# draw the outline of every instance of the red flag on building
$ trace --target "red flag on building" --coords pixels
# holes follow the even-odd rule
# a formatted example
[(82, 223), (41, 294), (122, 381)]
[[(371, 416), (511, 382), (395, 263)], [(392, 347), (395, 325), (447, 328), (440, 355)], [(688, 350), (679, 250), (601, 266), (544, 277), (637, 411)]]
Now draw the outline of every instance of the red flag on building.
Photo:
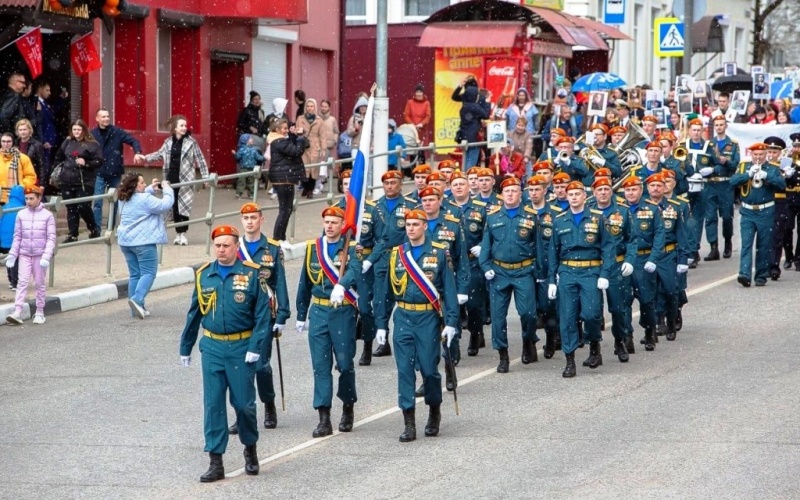
[(75, 72), (78, 76), (82, 76), (90, 72), (102, 68), (102, 63), (91, 37), (91, 32), (78, 39), (72, 43), (70, 48), (71, 60), (72, 65)]
[(15, 41), (16, 45), (22, 56), (26, 62), (31, 74), (32, 79), (36, 79), (42, 72), (42, 41), (41, 30), (38, 26)]

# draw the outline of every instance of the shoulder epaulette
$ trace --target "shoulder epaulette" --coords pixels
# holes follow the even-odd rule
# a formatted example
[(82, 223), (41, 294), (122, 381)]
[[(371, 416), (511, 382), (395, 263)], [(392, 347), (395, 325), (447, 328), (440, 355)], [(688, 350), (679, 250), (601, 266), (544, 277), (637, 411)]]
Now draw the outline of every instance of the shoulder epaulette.
[(680, 206), (681, 205), (680, 201), (673, 199), (668, 199), (667, 201), (672, 204)]
[(688, 197), (685, 196), (687, 195), (680, 195), (676, 198), (684, 202), (689, 203)]
[(657, 207), (659, 207), (658, 203), (655, 202), (650, 199), (645, 199), (646, 203), (648, 203)]
[(495, 206), (491, 208), (487, 214), (487, 215), (491, 215), (497, 213), (499, 210), (500, 212), (500, 206)]
[(619, 206), (626, 208), (630, 208), (629, 207), (626, 202), (617, 201), (618, 206)]
[(310, 247), (315, 245), (316, 243), (316, 239), (311, 239), (313, 240), (307, 240), (307, 246), (309, 246)]
[(562, 212), (562, 208), (560, 206), (556, 205), (550, 205), (550, 208), (556, 212)]
[(480, 200), (474, 199), (472, 200), (474, 204), (481, 207), (485, 207), (487, 204), (487, 203)]
[(276, 246), (280, 246), (280, 242), (279, 240), (271, 239), (273, 238), (268, 238), (268, 243)]
[(207, 262), (202, 265), (196, 270), (196, 274), (199, 275), (201, 272), (202, 271), (209, 266), (210, 266), (211, 262)]
[(454, 215), (447, 213), (444, 218), (447, 221), (458, 223), (460, 222), (460, 219), (458, 217), (452, 216)]
[(537, 214), (538, 214), (538, 211), (535, 209), (527, 205), (525, 205), (524, 208), (525, 211), (530, 213)]
[(555, 216), (558, 217), (562, 217), (568, 214), (570, 212), (563, 211), (563, 212)]
[(242, 264), (249, 267), (256, 269), (260, 269), (261, 267), (260, 265), (250, 261), (242, 261)]
[(349, 247), (355, 247), (357, 244), (358, 243), (354, 240), (351, 240), (349, 244)]
[(373, 200), (367, 199), (366, 201), (365, 199), (365, 204), (372, 206), (377, 206), (377, 203)]
[(441, 243), (437, 242), (432, 242), (432, 246), (436, 248), (442, 249), (446, 249), (448, 248), (446, 244)]
[(408, 196), (404, 196), (404, 199), (409, 202), (416, 204), (419, 203), (419, 200), (412, 198)]
[(729, 137), (730, 142), (734, 144), (737, 144), (738, 146), (738, 141), (733, 138), (731, 138)]
[(603, 212), (599, 210), (594, 209), (590, 209), (590, 212), (599, 215), (603, 215)]

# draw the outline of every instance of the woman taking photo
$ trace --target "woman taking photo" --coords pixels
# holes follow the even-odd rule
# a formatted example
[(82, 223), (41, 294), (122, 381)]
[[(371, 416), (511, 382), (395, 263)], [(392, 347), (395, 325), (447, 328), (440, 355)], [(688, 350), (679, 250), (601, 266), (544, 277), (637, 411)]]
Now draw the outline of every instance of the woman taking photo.
[[(141, 319), (149, 315), (145, 305), (145, 299), (155, 279), (158, 265), (157, 245), (168, 243), (163, 217), (174, 205), (174, 193), (167, 180), (162, 182), (154, 178), (150, 186), (146, 185), (143, 176), (131, 172), (123, 178), (118, 188), (120, 223), (117, 229), (118, 243), (127, 263), (129, 274), (129, 306), (133, 315)], [(154, 196), (158, 190), (164, 192), (161, 198)]]
[(270, 153), (271, 159), (269, 173), (269, 180), (273, 185), (279, 201), (279, 211), (275, 221), (273, 239), (281, 241), (286, 240), (286, 231), (292, 211), (295, 190), (295, 186), (306, 178), (302, 156), (308, 145), (302, 129), (293, 127), (290, 132), (287, 120), (282, 119), (273, 123), (270, 135), (274, 132), (280, 134), (279, 138), (272, 140), (270, 144)]
[[(172, 135), (167, 139), (158, 151), (147, 155), (137, 154), (134, 158), (136, 162), (149, 162), (161, 160), (163, 164), (163, 175), (167, 181), (174, 184), (195, 181), (195, 168), (199, 168), (203, 179), (207, 179), (209, 175), (207, 164), (198, 144), (187, 127), (187, 119), (182, 115), (173, 115), (167, 123)], [(173, 203), (173, 220), (176, 224), (190, 220), (194, 191), (194, 186), (181, 186)], [(188, 245), (186, 234), (189, 225), (175, 227), (177, 235), (173, 243), (177, 245)]]
[[(97, 168), (101, 166), (103, 162), (102, 148), (89, 132), (87, 124), (82, 120), (78, 119), (72, 123), (70, 136), (62, 144), (55, 156), (55, 165), (62, 164), (62, 169), (58, 179), (59, 187), (64, 200), (76, 199), (93, 195)], [(78, 240), (79, 225), (80, 219), (84, 220), (90, 232), (90, 238), (96, 238), (100, 236), (100, 227), (96, 224), (90, 201), (67, 205), (67, 219), (69, 235), (63, 243), (70, 243)]]

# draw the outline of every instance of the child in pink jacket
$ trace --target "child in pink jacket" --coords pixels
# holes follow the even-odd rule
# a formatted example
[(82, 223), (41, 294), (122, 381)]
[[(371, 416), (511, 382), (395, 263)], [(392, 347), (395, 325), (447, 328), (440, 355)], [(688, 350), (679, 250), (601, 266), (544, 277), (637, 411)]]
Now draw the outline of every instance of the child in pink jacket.
[(24, 189), (26, 206), (18, 214), (15, 222), (13, 243), (5, 266), (12, 267), (19, 260), (19, 278), (15, 302), (15, 312), (5, 318), (10, 325), (19, 325), (23, 323), (22, 312), (31, 275), (33, 275), (36, 289), (36, 310), (33, 321), (34, 325), (45, 323), (44, 311), (46, 295), (46, 271), (54, 253), (56, 242), (56, 226), (54, 216), (49, 210), (45, 209), (41, 201), (43, 191), (37, 186), (31, 186)]

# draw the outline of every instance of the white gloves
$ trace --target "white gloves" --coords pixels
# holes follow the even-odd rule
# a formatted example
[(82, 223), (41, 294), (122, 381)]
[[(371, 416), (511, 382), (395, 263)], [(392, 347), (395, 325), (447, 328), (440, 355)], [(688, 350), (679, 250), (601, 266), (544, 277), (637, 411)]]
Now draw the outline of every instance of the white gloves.
[(5, 264), (7, 268), (13, 268), (16, 262), (16, 259), (14, 258), (10, 258), (10, 257), (6, 260)]
[(489, 271), (486, 271), (484, 275), (486, 280), (491, 280), (495, 277), (495, 273), (494, 271), (490, 269)]
[(182, 366), (185, 367), (189, 367), (191, 363), (191, 356), (180, 356)]
[(43, 269), (47, 269), (49, 266), (49, 261), (45, 259), (41, 259), (40, 262), (40, 267)]
[(366, 260), (365, 259), (362, 263), (362, 274), (366, 273), (372, 267), (372, 263), (370, 261)]
[(609, 286), (609, 282), (608, 279), (604, 278), (600, 277), (602, 278), (598, 278), (597, 283), (597, 288), (601, 290), (607, 290)]
[(714, 168), (712, 167), (705, 167), (700, 169), (700, 173), (702, 177), (707, 177), (714, 173)]
[(447, 326), (443, 329), (442, 336), (443, 341), (446, 337), (447, 343), (447, 347), (450, 347), (450, 345), (457, 332), (455, 328), (451, 326)]
[(245, 358), (245, 363), (253, 363), (257, 362), (260, 358), (260, 354), (247, 351)]
[(481, 251), (481, 247), (479, 245), (475, 245), (477, 246), (474, 246), (469, 250), (472, 255), (476, 258), (478, 258), (480, 255)]
[(762, 180), (766, 179), (767, 175), (767, 172), (763, 170), (761, 170), (754, 175), (754, 179), (761, 180)]
[(273, 327), (272, 331), (274, 332), (274, 337), (276, 338), (280, 338), (286, 325), (282, 324), (275, 324)]
[(345, 290), (343, 286), (337, 283), (333, 288), (330, 296), (330, 300), (331, 304), (335, 307), (341, 305), (344, 299)]
[(693, 180), (698, 181), (702, 180), (703, 176), (699, 173), (696, 173), (691, 176), (688, 177), (689, 180)]
[(688, 265), (692, 265), (690, 264), (694, 263), (694, 259), (692, 258), (688, 258), (687, 261)]
[(302, 333), (305, 327), (305, 322), (303, 321), (296, 321), (296, 329), (298, 333)]
[(624, 262), (621, 267), (621, 273), (623, 277), (625, 277), (629, 276), (633, 273), (634, 269), (632, 265), (630, 263)]
[(386, 343), (387, 337), (387, 331), (383, 329), (380, 329), (376, 330), (376, 335), (375, 339), (379, 345), (382, 345)]
[(551, 300), (555, 300), (557, 296), (557, 285), (551, 283), (548, 287), (548, 299)]
[(678, 264), (677, 267), (677, 273), (681, 274), (687, 272), (689, 268), (688, 265), (680, 264)]
[(605, 158), (599, 157), (593, 162), (601, 166), (605, 166), (606, 165), (606, 161)]
[(644, 266), (645, 271), (649, 273), (653, 273), (657, 268), (656, 264), (652, 262), (646, 262)]
[(789, 165), (788, 167), (783, 167), (782, 170), (783, 172), (785, 177), (790, 177), (794, 174), (795, 170), (793, 166)]
[(761, 169), (753, 164), (748, 170), (748, 176), (752, 178), (756, 172), (757, 172)]
[(465, 304), (468, 300), (468, 295), (464, 294), (457, 294), (457, 296), (458, 304), (461, 305)]

